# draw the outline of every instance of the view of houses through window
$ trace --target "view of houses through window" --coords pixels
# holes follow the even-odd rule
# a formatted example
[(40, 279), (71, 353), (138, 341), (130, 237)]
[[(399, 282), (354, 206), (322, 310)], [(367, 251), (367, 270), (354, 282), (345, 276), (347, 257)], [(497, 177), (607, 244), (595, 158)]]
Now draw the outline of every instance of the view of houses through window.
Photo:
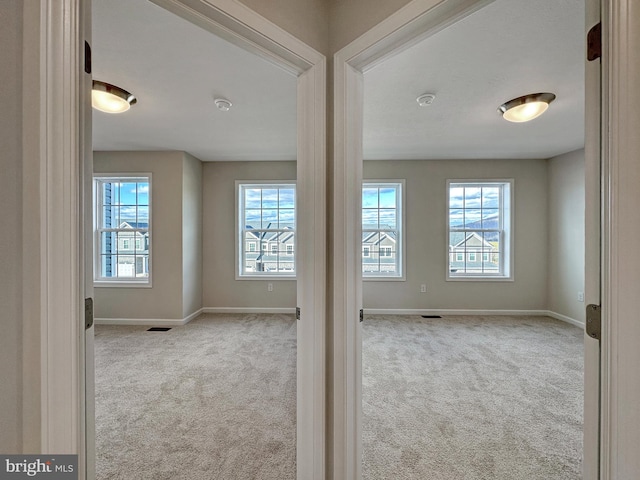
[(402, 277), (402, 239), (401, 235), (402, 221), (402, 182), (363, 182), (362, 197), (362, 272), (364, 278), (379, 277)]
[(150, 209), (150, 176), (121, 177), (94, 177), (95, 198), (96, 250), (95, 280), (104, 282), (131, 281), (148, 283), (150, 271), (150, 231), (149, 227)]
[(507, 254), (509, 250), (510, 200), (511, 181), (489, 182), (456, 182), (450, 181), (448, 187), (449, 271), (448, 278), (463, 277), (509, 277), (509, 258)]
[(253, 183), (238, 183), (239, 239), (239, 275), (244, 277), (279, 276), (295, 276), (295, 215), (296, 187), (294, 183)]

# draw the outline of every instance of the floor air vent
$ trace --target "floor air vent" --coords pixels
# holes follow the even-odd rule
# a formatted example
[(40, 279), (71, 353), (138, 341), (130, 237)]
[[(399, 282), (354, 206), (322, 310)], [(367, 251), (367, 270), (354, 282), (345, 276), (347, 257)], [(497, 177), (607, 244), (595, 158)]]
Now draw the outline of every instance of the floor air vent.
[(169, 327), (152, 327), (147, 330), (148, 331), (156, 331), (165, 332), (171, 330), (171, 328)]
[(428, 318), (432, 319), (437, 318), (442, 318), (441, 316), (437, 315), (422, 315), (422, 318)]

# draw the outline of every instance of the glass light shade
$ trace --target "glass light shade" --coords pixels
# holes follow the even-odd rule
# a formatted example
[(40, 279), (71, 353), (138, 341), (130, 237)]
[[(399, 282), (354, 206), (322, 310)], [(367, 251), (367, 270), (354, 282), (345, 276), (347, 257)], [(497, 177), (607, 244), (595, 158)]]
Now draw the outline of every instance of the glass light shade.
[(94, 80), (92, 92), (92, 104), (93, 108), (106, 113), (122, 113), (128, 111), (131, 105), (136, 103), (136, 99), (134, 95), (116, 86), (107, 83)]
[(548, 103), (540, 101), (536, 101), (514, 107), (506, 111), (503, 115), (504, 119), (513, 122), (527, 122), (543, 114), (547, 109), (549, 105)]
[(553, 93), (538, 93), (536, 94), (526, 95), (509, 101), (499, 107), (498, 111), (502, 114), (505, 120), (518, 123), (526, 122), (534, 119), (541, 115), (548, 109), (549, 105), (556, 97)]

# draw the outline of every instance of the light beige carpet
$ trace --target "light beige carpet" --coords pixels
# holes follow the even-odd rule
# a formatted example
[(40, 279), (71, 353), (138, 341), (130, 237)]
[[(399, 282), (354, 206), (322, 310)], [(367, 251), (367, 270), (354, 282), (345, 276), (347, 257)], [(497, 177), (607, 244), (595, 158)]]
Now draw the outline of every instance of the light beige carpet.
[(583, 332), (578, 328), (546, 317), (447, 317), (440, 319), (425, 319), (418, 316), (366, 316), (363, 332), (363, 444), (363, 475), (365, 480), (409, 479), (432, 480), (575, 480), (581, 479), (583, 391)]
[[(451, 317), (440, 319), (393, 316), (367, 316), (364, 325), (363, 366), (364, 480), (439, 479), (534, 480), (579, 479), (582, 444), (582, 330), (544, 317)], [(295, 479), (295, 321), (291, 315), (205, 315), (185, 326), (166, 332), (146, 332), (146, 327), (96, 327), (97, 437), (97, 479), (143, 479)]]
[(264, 479), (283, 480), (296, 478), (295, 452), (296, 448), (296, 324), (292, 315), (204, 315), (184, 326), (165, 332), (147, 332), (145, 327), (97, 326), (95, 342), (96, 376), (96, 441), (97, 480), (242, 479)]

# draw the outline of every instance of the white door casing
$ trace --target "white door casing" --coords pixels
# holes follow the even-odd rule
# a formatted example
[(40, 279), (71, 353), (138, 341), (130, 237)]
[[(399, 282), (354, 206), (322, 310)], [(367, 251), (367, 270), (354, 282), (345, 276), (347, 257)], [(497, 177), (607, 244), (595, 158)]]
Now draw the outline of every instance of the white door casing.
[(602, 129), (601, 133), (603, 206), (602, 211), (602, 314), (603, 318), (601, 348), (601, 423), (600, 478), (604, 480), (628, 480), (640, 478), (640, 456), (637, 449), (640, 444), (640, 376), (637, 369), (640, 364), (640, 322), (639, 318), (640, 306), (640, 253), (636, 240), (640, 234), (640, 216), (637, 209), (640, 204), (640, 134), (640, 94), (637, 89), (640, 84), (640, 4), (637, 0), (602, 0)]
[[(85, 232), (89, 229), (88, 214), (83, 217), (83, 195), (90, 191), (90, 159), (83, 160), (86, 143), (82, 124), (88, 121), (87, 96), (82, 93), (86, 80), (82, 73), (84, 50), (83, 22), (89, 21), (84, 8), (90, 0), (40, 0), (39, 45), (41, 49), (37, 70), (43, 82), (37, 108), (25, 109), (25, 124), (41, 126), (36, 171), (24, 178), (24, 186), (39, 185), (39, 195), (25, 202), (25, 210), (38, 219), (42, 260), (26, 274), (40, 279), (41, 292), (38, 311), (39, 365), (27, 366), (26, 375), (40, 377), (41, 428), (41, 452), (78, 453), (81, 479), (92, 478), (91, 440), (85, 437), (85, 413), (91, 414), (91, 400), (85, 397), (84, 277), (86, 263), (84, 257)], [(301, 241), (298, 248), (298, 302), (303, 314), (298, 326), (297, 466), (299, 479), (323, 479), (325, 470), (325, 292), (326, 285), (325, 237), (314, 232), (325, 232), (326, 106), (326, 60), (323, 56), (243, 5), (232, 0), (157, 0), (158, 4), (298, 75), (298, 183), (303, 186), (298, 195), (299, 208), (298, 229)]]

